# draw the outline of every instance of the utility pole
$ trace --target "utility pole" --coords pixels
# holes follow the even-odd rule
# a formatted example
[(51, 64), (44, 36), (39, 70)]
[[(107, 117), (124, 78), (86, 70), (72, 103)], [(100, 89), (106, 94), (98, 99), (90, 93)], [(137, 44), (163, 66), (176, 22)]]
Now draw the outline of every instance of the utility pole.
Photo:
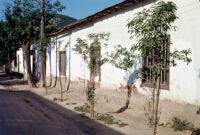
[(44, 0), (41, 0), (40, 15), (41, 13), (41, 85), (42, 87), (46, 87), (46, 49), (44, 40), (45, 36), (45, 31), (44, 16)]

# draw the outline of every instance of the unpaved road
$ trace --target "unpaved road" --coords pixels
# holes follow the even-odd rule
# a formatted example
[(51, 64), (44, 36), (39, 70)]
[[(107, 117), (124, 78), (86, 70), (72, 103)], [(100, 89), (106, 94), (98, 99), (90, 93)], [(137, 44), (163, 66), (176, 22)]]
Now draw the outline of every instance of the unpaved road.
[[(82, 116), (76, 113), (66, 109), (56, 104), (41, 97), (30, 91), (13, 90), (9, 90), (4, 87), (0, 85), (0, 135), (122, 135), (118, 132), (97, 122), (86, 117), (82, 117)], [(5, 77), (3, 80), (3, 73), (0, 73), (0, 83), (1, 85), (2, 79), (5, 83), (6, 81)], [(11, 80), (10, 85), (12, 85)]]

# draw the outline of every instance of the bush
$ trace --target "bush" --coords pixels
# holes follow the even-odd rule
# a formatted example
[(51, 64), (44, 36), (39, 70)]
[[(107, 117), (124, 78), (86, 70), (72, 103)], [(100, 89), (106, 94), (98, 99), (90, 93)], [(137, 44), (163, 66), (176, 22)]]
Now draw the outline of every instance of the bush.
[(200, 135), (200, 128), (196, 128), (198, 129), (194, 129), (191, 135)]
[(90, 113), (90, 107), (86, 102), (84, 105), (76, 107), (74, 107), (74, 110), (80, 112), (86, 113)]
[(175, 131), (181, 131), (188, 130), (193, 131), (194, 129), (194, 125), (190, 122), (189, 122), (186, 120), (182, 120), (176, 117), (175, 116), (172, 120), (172, 122), (171, 126), (174, 130)]
[(104, 121), (105, 124), (116, 124), (119, 122), (115, 121), (115, 119), (112, 115), (106, 114), (102, 114), (96, 117), (98, 118), (95, 119), (102, 121)]
[(127, 126), (128, 126), (128, 124), (114, 118), (112, 115), (108, 114), (102, 114), (100, 113), (98, 114), (96, 119), (102, 121), (106, 124), (112, 124), (110, 125), (114, 124), (117, 125), (121, 128)]
[(53, 101), (57, 101), (58, 100), (55, 96), (53, 99)]

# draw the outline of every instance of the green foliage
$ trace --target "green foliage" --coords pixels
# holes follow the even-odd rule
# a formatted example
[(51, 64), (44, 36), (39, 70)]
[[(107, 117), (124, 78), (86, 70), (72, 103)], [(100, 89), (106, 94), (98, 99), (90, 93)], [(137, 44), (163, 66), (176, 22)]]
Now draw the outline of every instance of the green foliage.
[(54, 96), (53, 101), (57, 101), (59, 99), (55, 97)]
[[(7, 22), (11, 25), (16, 37), (21, 45), (29, 46), (32, 44), (38, 44), (38, 42), (47, 43), (46, 36), (44, 39), (40, 39), (40, 0), (34, 0), (36, 1), (28, 0), (15, 0), (13, 4), (6, 7), (5, 15)], [(47, 33), (51, 32), (56, 29), (56, 22), (51, 20), (55, 17), (56, 13), (62, 11), (63, 7), (64, 8), (58, 0), (54, 1), (50, 0), (45, 0), (45, 33)]]
[(83, 59), (88, 63), (89, 63), (89, 58), (88, 60), (89, 56), (88, 56), (90, 52), (90, 48), (86, 40), (78, 38), (77, 41), (76, 45), (75, 43), (75, 48), (72, 49), (77, 52), (79, 54), (80, 54)]
[[(105, 48), (107, 47), (107, 43), (106, 45), (105, 41), (108, 41), (109, 39), (110, 33), (89, 33), (87, 39), (85, 39), (77, 38), (77, 43), (76, 43), (74, 48), (72, 49), (75, 51), (86, 61), (90, 69), (94, 66), (94, 61), (100, 56), (94, 55), (96, 51), (97, 51), (103, 47)], [(101, 65), (108, 61), (107, 56), (107, 52), (105, 52), (105, 54), (102, 54), (101, 52), (100, 57), (99, 64)], [(103, 41), (104, 43), (102, 46), (102, 43)], [(94, 53), (94, 54), (90, 54), (93, 53)], [(103, 56), (105, 55), (105, 57)]]
[[(176, 60), (181, 60), (189, 64), (192, 60), (188, 57), (191, 53), (191, 49), (178, 51), (177, 49), (171, 50), (168, 49), (168, 45), (170, 45), (170, 37), (169, 32), (177, 28), (173, 25), (177, 18), (178, 18), (176, 14), (177, 10), (176, 4), (170, 1), (166, 2), (160, 1), (151, 6), (150, 8), (144, 9), (140, 12), (136, 13), (133, 19), (127, 24), (128, 30), (131, 36), (131, 39), (135, 38), (138, 42), (131, 47), (133, 52), (139, 52), (139, 58), (143, 58), (152, 61), (151, 64), (146, 65), (142, 67), (144, 71), (148, 70), (152, 71), (151, 74), (153, 78), (153, 83), (158, 82), (154, 87), (157, 91), (153, 90), (152, 93), (153, 97), (152, 101), (154, 107), (152, 111), (153, 113), (152, 118), (154, 126), (154, 131), (153, 129), (154, 134), (157, 134), (157, 126), (159, 119), (158, 115), (158, 111), (160, 91), (160, 82), (161, 72), (166, 70), (166, 65), (176, 66)], [(174, 119), (175, 124), (174, 127), (177, 130), (182, 130), (189, 125), (183, 121), (178, 121), (178, 119)], [(141, 76), (143, 77), (145, 72), (141, 72)], [(156, 94), (156, 97), (153, 96)]]
[[(126, 71), (134, 65), (139, 59), (148, 57), (150, 59), (154, 60), (154, 63), (142, 68), (147, 68), (151, 69), (153, 75), (158, 76), (162, 70), (165, 70), (162, 65), (164, 61), (168, 64), (172, 66), (177, 66), (177, 60), (183, 61), (188, 64), (192, 61), (189, 57), (191, 53), (191, 49), (178, 51), (176, 48), (174, 51), (169, 52), (169, 55), (165, 55), (164, 49), (161, 49), (165, 44), (169, 42), (169, 31), (177, 29), (173, 24), (178, 17), (176, 15), (177, 8), (174, 2), (169, 2), (159, 1), (153, 5), (148, 9), (144, 9), (140, 12), (136, 13), (133, 19), (127, 24), (128, 30), (131, 39), (137, 39), (137, 43), (133, 45), (128, 49), (119, 45), (115, 47), (115, 51), (111, 53), (110, 58), (111, 63), (117, 67)], [(142, 73), (140, 76), (143, 77)]]
[(78, 103), (67, 103), (64, 105), (76, 105)]
[(189, 56), (192, 52), (191, 49), (178, 51), (178, 50), (175, 49), (173, 53), (170, 54), (171, 59), (170, 63), (172, 66), (176, 66), (177, 64), (175, 60), (177, 60), (184, 61), (187, 65), (192, 61), (189, 57)]
[(116, 124), (119, 122), (114, 120), (116, 119), (111, 115), (109, 114), (100, 114), (102, 115), (98, 115), (96, 119), (102, 121), (104, 121), (105, 124)]
[(41, 47), (42, 44), (44, 48), (43, 49), (46, 49), (51, 41), (51, 39), (49, 37), (45, 36), (44, 35), (41, 39), (40, 36), (38, 40), (34, 40), (32, 43), (34, 51), (35, 50), (37, 50), (40, 56), (40, 60), (42, 61), (46, 61), (45, 57), (46, 58), (45, 56), (47, 55), (44, 53), (47, 53), (42, 51), (42, 45)]
[(120, 128), (123, 127), (128, 126), (128, 124), (116, 119), (110, 114), (102, 114), (98, 113), (96, 119), (104, 122), (106, 124), (110, 124), (108, 125), (112, 124), (110, 125), (114, 124), (118, 125)]
[[(160, 1), (155, 4), (148, 9), (144, 9), (140, 12), (136, 13), (134, 19), (129, 22), (128, 24), (129, 32), (132, 36), (131, 36), (133, 39), (133, 35), (140, 39), (139, 41), (143, 40), (148, 39), (156, 38), (165, 37), (168, 35), (168, 31), (175, 28), (176, 27), (171, 24), (179, 17), (176, 16), (176, 12), (177, 8), (174, 2), (168, 2)], [(151, 48), (152, 45), (147, 46)], [(139, 46), (137, 47), (141, 47), (143, 46)]]
[(122, 45), (118, 45), (116, 46), (115, 47), (115, 51), (112, 51), (110, 55), (110, 63), (112, 64), (116, 67), (120, 69), (122, 69), (126, 71), (130, 68), (133, 67), (133, 66), (135, 62), (136, 54), (135, 56), (133, 50), (131, 47), (128, 51), (127, 48), (120, 46)]
[(68, 41), (65, 45), (65, 48), (67, 48), (70, 44)]
[(186, 120), (182, 120), (176, 117), (175, 116), (172, 120), (172, 122), (171, 126), (174, 130), (175, 131), (181, 131), (188, 130), (192, 131), (194, 129), (194, 125), (190, 122), (189, 122)]
[(10, 57), (10, 60), (14, 60), (16, 56), (16, 51), (19, 47), (20, 46), (15, 35), (15, 33), (12, 28), (9, 24), (10, 23), (4, 22), (0, 22), (0, 66), (1, 66), (7, 63), (8, 61), (8, 53)]
[(131, 34), (131, 38), (136, 37), (138, 40), (137, 44), (134, 45), (133, 49), (134, 51), (138, 51), (141, 53), (141, 57), (148, 57), (154, 60), (154, 64), (147, 68), (152, 68), (154, 76), (155, 75), (159, 75), (162, 69), (162, 62), (165, 61), (171, 65), (172, 66), (176, 66), (176, 60), (182, 60), (187, 63), (187, 64), (191, 62), (191, 60), (188, 56), (191, 54), (191, 50), (185, 50), (179, 51), (175, 49), (173, 52), (169, 52), (169, 56), (165, 56), (164, 54), (165, 54), (163, 49), (161, 49), (169, 40), (169, 31), (171, 30), (175, 30), (176, 28), (173, 24), (178, 17), (176, 15), (177, 8), (175, 4), (172, 2), (168, 2), (160, 1), (155, 4), (148, 9), (144, 9), (143, 11), (136, 13), (135, 17), (127, 24), (129, 30), (127, 31)]
[[(87, 88), (86, 94), (87, 96), (88, 101), (91, 103), (92, 109), (91, 114), (94, 115), (94, 106), (95, 88), (95, 82), (96, 70), (97, 66), (101, 66), (102, 65), (109, 60), (107, 58), (107, 52), (104, 54), (103, 55), (101, 50), (103, 46), (105, 49), (107, 46), (107, 44), (105, 42), (109, 40), (110, 33), (90, 33), (89, 35), (88, 33), (87, 39), (84, 39), (78, 38), (74, 48), (72, 49), (78, 54), (79, 54), (88, 65), (90, 72), (90, 84)], [(103, 43), (104, 41), (104, 45)], [(104, 56), (105, 54), (106, 56)]]
[(91, 100), (92, 102), (95, 96), (95, 87), (93, 86), (87, 86), (86, 94), (87, 96), (87, 100), (91, 102)]
[(121, 128), (129, 125), (127, 123), (121, 122), (123, 123), (118, 123), (118, 126)]
[(200, 128), (195, 127), (193, 123), (189, 122), (186, 120), (182, 120), (176, 117), (175, 116), (172, 120), (171, 127), (172, 129), (173, 127), (174, 131), (190, 131), (193, 133), (190, 135), (200, 135)]
[(20, 44), (24, 44), (24, 45), (28, 44), (30, 45), (34, 40), (38, 39), (40, 22), (39, 12), (37, 12), (36, 6), (37, 3), (35, 1), (33, 2), (26, 0), (20, 1), (22, 0), (15, 0), (13, 5), (11, 6), (7, 6), (5, 13), (6, 19), (11, 26), (12, 26), (14, 31), (15, 31), (17, 39), (18, 39)]
[(74, 107), (74, 110), (80, 112), (89, 113), (90, 111), (90, 107), (86, 102), (84, 105), (76, 107)]

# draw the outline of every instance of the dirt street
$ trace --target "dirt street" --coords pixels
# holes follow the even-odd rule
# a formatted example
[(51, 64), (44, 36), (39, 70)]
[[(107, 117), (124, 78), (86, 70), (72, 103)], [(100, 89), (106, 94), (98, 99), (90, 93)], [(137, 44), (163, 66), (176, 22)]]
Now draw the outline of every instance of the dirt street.
[[(0, 135), (152, 135), (152, 129), (148, 124), (148, 120), (144, 111), (144, 106), (149, 97), (136, 93), (132, 93), (128, 107), (124, 107), (127, 101), (127, 91), (123, 91), (119, 89), (101, 88), (97, 88), (95, 92), (96, 94), (95, 112), (102, 114), (107, 114), (111, 115), (115, 118), (114, 121), (121, 121), (127, 125), (122, 127), (116, 124), (109, 124), (98, 120), (90, 119), (88, 114), (74, 109), (88, 103), (85, 92), (85, 85), (71, 81), (69, 91), (63, 95), (64, 101), (60, 101), (60, 83), (58, 82), (56, 87), (54, 87), (55, 79), (50, 83), (49, 79), (47, 79), (48, 89), (48, 93), (46, 93), (44, 88), (37, 87), (39, 88), (30, 89), (27, 84), (27, 81), (23, 81), (23, 77), (11, 79), (3, 73), (0, 73)], [(158, 135), (191, 135), (191, 131), (176, 131), (167, 123), (171, 123), (174, 117), (193, 123), (195, 127), (199, 127), (200, 123), (200, 117), (196, 113), (198, 106), (192, 105), (185, 103), (180, 103), (168, 100), (161, 100), (160, 105), (160, 115), (158, 131)], [(63, 86), (66, 90), (66, 86)]]
[[(62, 107), (61, 106), (39, 96), (30, 91), (22, 90), (17, 90), (17, 91), (5, 89), (2, 85), (0, 85), (0, 135), (119, 135), (122, 134), (93, 120), (89, 119), (67, 109)], [(4, 74), (2, 72), (0, 75), (0, 83), (5, 85), (5, 81), (9, 81), (7, 79), (3, 78)], [(6, 83), (7, 87), (10, 83)]]

